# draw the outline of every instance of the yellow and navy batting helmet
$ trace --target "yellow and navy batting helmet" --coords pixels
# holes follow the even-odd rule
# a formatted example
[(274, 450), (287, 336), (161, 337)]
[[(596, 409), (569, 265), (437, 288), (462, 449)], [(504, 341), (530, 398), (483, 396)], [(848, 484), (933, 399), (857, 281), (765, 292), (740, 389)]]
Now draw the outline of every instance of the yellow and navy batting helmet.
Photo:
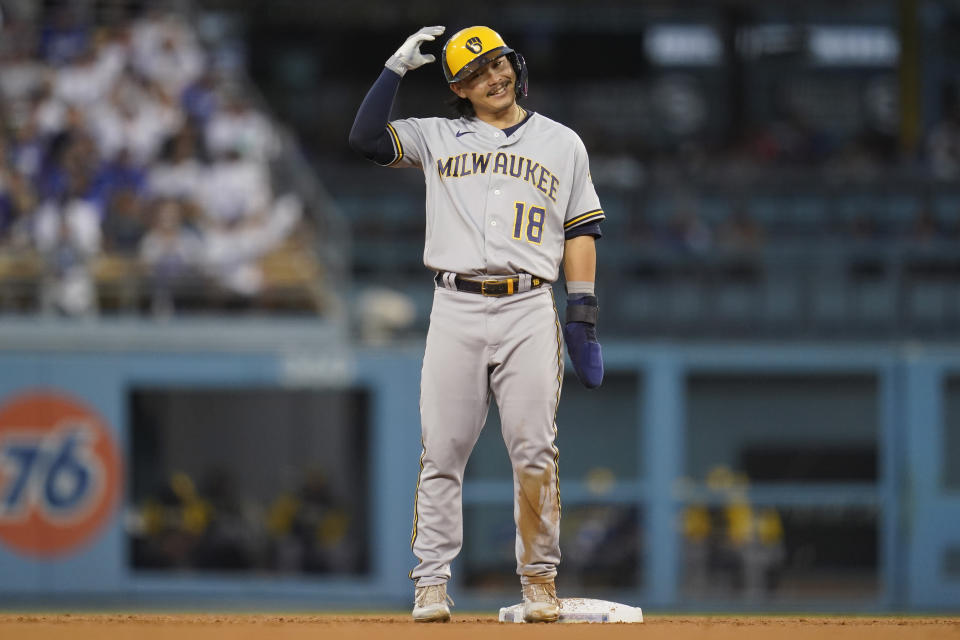
[(460, 30), (448, 39), (442, 50), (441, 64), (447, 83), (453, 83), (463, 80), (475, 71), (496, 58), (506, 55), (517, 74), (516, 90), (517, 98), (527, 96), (527, 69), (523, 57), (507, 45), (501, 36), (489, 27), (481, 26), (474, 26)]

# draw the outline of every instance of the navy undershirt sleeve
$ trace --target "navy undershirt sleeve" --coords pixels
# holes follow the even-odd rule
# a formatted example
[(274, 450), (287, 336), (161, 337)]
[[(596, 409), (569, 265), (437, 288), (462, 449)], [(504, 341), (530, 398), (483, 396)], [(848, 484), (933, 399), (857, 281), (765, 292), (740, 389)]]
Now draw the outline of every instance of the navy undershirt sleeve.
[(565, 240), (568, 240), (578, 236), (587, 235), (592, 235), (593, 237), (598, 239), (602, 237), (602, 234), (599, 221), (593, 223), (585, 224), (571, 228), (565, 232)]
[(389, 69), (385, 68), (369, 90), (359, 108), (349, 135), (349, 145), (356, 151), (368, 159), (381, 164), (388, 164), (396, 159), (396, 154), (390, 134), (386, 127), (400, 82), (401, 76)]

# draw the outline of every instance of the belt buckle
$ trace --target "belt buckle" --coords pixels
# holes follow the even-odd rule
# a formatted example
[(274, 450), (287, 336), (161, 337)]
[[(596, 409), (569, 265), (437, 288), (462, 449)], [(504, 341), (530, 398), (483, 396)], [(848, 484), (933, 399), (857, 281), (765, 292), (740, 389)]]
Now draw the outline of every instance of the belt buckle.
[(494, 285), (502, 284), (502, 281), (498, 280), (482, 280), (481, 283), (481, 294), (484, 296), (495, 297), (499, 297), (505, 294), (501, 293), (493, 293), (487, 291), (487, 286), (489, 285), (493, 286)]

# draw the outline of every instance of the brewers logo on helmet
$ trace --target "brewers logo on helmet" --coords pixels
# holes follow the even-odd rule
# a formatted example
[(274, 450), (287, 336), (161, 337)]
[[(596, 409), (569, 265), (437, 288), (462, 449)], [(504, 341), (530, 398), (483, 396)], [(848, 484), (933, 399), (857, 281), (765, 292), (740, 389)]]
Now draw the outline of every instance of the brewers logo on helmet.
[(527, 69), (523, 57), (507, 45), (501, 36), (493, 30), (484, 26), (473, 26), (458, 31), (447, 41), (442, 50), (441, 63), (447, 83), (459, 82), (494, 59), (505, 55), (511, 63), (517, 75), (516, 94), (518, 98), (527, 96)]

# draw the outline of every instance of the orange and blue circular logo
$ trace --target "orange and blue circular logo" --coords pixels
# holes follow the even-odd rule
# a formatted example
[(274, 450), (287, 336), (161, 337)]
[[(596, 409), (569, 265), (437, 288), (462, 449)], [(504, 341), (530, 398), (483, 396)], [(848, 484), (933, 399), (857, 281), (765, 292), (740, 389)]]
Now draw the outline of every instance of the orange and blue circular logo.
[(41, 391), (19, 394), (0, 406), (0, 542), (19, 553), (37, 557), (53, 557), (71, 552), (91, 540), (113, 514), (120, 494), (122, 479), (122, 464), (113, 436), (101, 416), (80, 401), (58, 392)]

